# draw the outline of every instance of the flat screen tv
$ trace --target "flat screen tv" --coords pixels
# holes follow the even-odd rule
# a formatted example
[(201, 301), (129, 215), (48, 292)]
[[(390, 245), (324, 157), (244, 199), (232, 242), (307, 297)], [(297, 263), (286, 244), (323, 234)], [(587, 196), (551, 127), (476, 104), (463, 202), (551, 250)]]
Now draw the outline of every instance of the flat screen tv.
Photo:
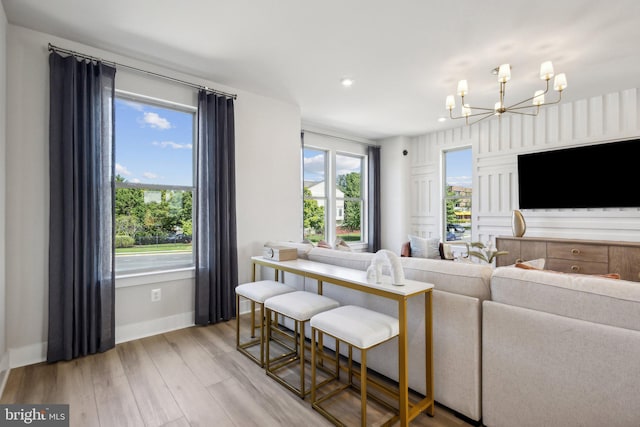
[(630, 140), (518, 155), (518, 173), (519, 209), (572, 208), (609, 208), (640, 207), (640, 139)]

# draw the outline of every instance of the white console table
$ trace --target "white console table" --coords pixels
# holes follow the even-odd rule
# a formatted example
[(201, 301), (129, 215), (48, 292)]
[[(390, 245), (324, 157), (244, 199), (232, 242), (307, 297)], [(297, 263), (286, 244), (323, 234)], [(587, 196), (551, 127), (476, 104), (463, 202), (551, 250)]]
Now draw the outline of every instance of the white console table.
[[(322, 293), (322, 286), (324, 282), (391, 299), (397, 301), (399, 322), (398, 351), (399, 370), (398, 374), (400, 409), (399, 417), (401, 426), (408, 426), (409, 422), (425, 410), (430, 416), (434, 416), (434, 397), (432, 331), (432, 284), (417, 281), (405, 280), (404, 285), (398, 286), (391, 284), (389, 280), (385, 280), (381, 283), (375, 283), (367, 280), (366, 272), (348, 268), (301, 259), (280, 262), (266, 259), (261, 256), (253, 256), (252, 261), (252, 281), (256, 281), (256, 266), (263, 266), (273, 268), (275, 272), (275, 280), (279, 280), (279, 271), (287, 272), (316, 280), (318, 284), (318, 293)], [(409, 355), (408, 350), (407, 311), (407, 299), (423, 295), (425, 304), (424, 310), (425, 322), (426, 396), (418, 402), (409, 402), (408, 374)]]

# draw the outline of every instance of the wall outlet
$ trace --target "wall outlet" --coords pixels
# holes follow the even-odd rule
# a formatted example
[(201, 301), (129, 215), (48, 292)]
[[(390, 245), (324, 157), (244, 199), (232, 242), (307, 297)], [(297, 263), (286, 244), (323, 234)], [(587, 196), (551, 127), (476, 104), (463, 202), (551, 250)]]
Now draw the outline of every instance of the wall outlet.
[(157, 302), (161, 300), (161, 289), (153, 289), (151, 292), (151, 301), (153, 302)]

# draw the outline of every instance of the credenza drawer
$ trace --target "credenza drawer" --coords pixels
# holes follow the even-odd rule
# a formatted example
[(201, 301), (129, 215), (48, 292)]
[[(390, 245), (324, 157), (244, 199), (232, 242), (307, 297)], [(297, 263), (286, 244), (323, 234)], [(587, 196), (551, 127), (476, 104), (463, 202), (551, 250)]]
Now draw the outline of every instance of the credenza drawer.
[(545, 264), (545, 269), (567, 273), (588, 274), (605, 274), (609, 273), (608, 268), (608, 263), (577, 260), (572, 260), (548, 258)]
[(568, 243), (548, 242), (546, 249), (548, 258), (562, 259), (566, 260), (585, 261), (608, 264), (608, 246), (576, 243)]

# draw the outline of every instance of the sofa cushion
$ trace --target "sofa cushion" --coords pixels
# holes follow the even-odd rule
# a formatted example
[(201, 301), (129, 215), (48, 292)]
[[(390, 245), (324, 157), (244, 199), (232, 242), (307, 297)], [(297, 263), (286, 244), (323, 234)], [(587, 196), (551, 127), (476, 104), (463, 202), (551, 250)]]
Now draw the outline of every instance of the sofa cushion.
[(336, 250), (317, 247), (312, 249), (308, 253), (308, 259), (312, 261), (320, 262), (359, 270), (366, 271), (370, 264), (375, 254), (368, 252), (353, 252)]
[(439, 290), (453, 293), (477, 298), (481, 300), (490, 299), (490, 280), (492, 271), (492, 267), (486, 264), (455, 262), (444, 260), (439, 260), (420, 258), (406, 258), (404, 257), (400, 259), (403, 266), (405, 278), (420, 281), (431, 283)]
[(640, 330), (640, 313), (638, 309), (640, 301), (640, 283), (588, 275), (570, 274), (560, 274), (548, 271), (528, 270), (510, 267), (501, 267), (494, 270), (491, 280), (491, 293), (493, 301), (582, 320), (635, 330)]

